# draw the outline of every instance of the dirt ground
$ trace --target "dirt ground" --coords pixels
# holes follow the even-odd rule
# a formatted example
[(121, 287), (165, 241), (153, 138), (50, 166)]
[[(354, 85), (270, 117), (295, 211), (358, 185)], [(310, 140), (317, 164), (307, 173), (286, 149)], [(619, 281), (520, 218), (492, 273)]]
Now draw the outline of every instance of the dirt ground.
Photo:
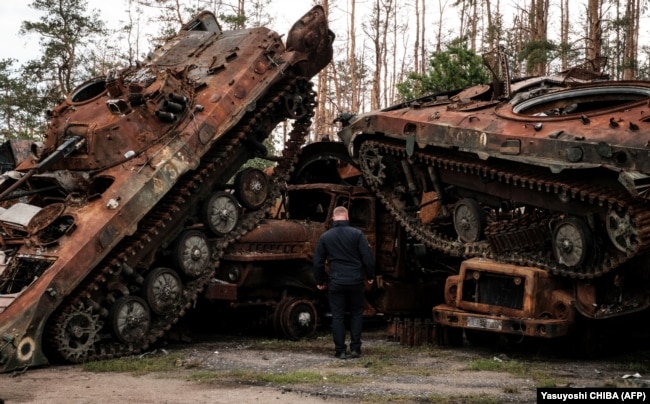
[[(108, 402), (169, 403), (290, 403), (429, 402), (468, 403), (536, 402), (536, 388), (541, 383), (552, 383), (557, 387), (648, 387), (650, 381), (642, 369), (650, 369), (646, 355), (636, 351), (597, 360), (575, 360), (534, 346), (514, 349), (506, 347), (474, 347), (467, 343), (462, 348), (422, 347), (406, 347), (387, 337), (383, 329), (373, 329), (364, 334), (363, 357), (356, 359), (341, 360), (334, 358), (330, 338), (326, 331), (309, 342), (279, 343), (272, 338), (263, 336), (203, 335), (186, 344), (168, 344), (147, 355), (174, 355), (176, 370), (135, 375), (130, 373), (96, 373), (84, 370), (80, 365), (56, 366), (0, 375), (0, 403), (99, 403)], [(249, 380), (240, 374), (281, 374), (301, 371), (322, 374), (322, 381), (303, 383), (283, 383)], [(481, 359), (500, 362), (515, 361), (525, 369), (519, 376), (506, 371), (470, 370), (469, 364)], [(211, 380), (213, 374), (227, 375)]]

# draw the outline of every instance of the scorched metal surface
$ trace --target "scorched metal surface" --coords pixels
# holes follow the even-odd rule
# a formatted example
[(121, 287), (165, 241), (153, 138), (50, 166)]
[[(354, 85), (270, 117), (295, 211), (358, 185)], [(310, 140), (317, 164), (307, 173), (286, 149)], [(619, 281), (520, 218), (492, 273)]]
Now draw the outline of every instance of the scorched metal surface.
[[(254, 226), (270, 205), (259, 191), (267, 191), (273, 201), (279, 184), (290, 174), (294, 157), (304, 142), (313, 112), (315, 96), (309, 79), (331, 60), (333, 35), (329, 30), (323, 8), (316, 6), (294, 24), (284, 45), (279, 35), (265, 28), (222, 31), (213, 14), (201, 12), (143, 63), (83, 83), (53, 110), (43, 146), (34, 143), (30, 155), (1, 181), (0, 238), (0, 370), (5, 371), (46, 364), (57, 357), (74, 363), (138, 353), (157, 341), (182, 316), (211, 277), (224, 248)], [(254, 171), (237, 177), (235, 193), (226, 184), (248, 159), (267, 153), (262, 142), (280, 121), (293, 118), (295, 125), (276, 168), (276, 176), (261, 188)]]

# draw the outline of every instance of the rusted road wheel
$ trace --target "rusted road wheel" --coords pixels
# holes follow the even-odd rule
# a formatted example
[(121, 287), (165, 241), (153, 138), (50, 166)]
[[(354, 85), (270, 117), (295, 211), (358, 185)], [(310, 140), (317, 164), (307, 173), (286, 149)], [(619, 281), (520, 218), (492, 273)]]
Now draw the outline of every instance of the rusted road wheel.
[(180, 234), (174, 243), (173, 252), (173, 259), (176, 266), (186, 275), (193, 278), (200, 276), (208, 267), (211, 257), (211, 252), (208, 240), (206, 236), (203, 232), (196, 230), (189, 230)]
[(460, 239), (464, 242), (475, 242), (481, 239), (486, 225), (486, 217), (478, 202), (473, 199), (465, 198), (456, 203), (453, 217), (454, 227)]
[(151, 325), (151, 321), (149, 308), (146, 303), (142, 298), (134, 296), (123, 296), (116, 300), (112, 306), (109, 315), (113, 331), (116, 337), (125, 344), (134, 344), (145, 338)]
[(590, 253), (591, 247), (593, 244), (593, 239), (591, 230), (586, 223), (582, 219), (575, 217), (569, 217), (561, 221), (556, 227), (553, 233), (553, 251), (559, 263), (571, 267), (577, 267), (581, 265)]
[(213, 194), (203, 205), (203, 217), (208, 227), (215, 235), (222, 236), (226, 235), (232, 231), (236, 226), (239, 219), (239, 206), (236, 198), (231, 193), (221, 191)]
[(235, 194), (240, 203), (247, 208), (254, 210), (256, 210), (263, 206), (269, 194), (269, 184), (267, 175), (260, 170), (252, 168), (248, 168), (236, 174), (235, 181)]
[(170, 268), (160, 267), (152, 270), (145, 279), (143, 285), (143, 294), (146, 301), (147, 301), (152, 312), (159, 315), (165, 315), (173, 312), (180, 300), (182, 291), (182, 284), (179, 275)]

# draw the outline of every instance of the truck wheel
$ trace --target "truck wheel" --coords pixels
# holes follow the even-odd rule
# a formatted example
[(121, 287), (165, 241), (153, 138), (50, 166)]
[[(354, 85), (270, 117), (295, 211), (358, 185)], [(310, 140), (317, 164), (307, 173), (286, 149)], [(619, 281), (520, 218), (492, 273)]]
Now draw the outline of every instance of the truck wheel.
[(283, 338), (285, 337), (284, 333), (282, 329), (282, 313), (285, 306), (293, 299), (285, 297), (278, 302), (275, 307), (273, 314), (273, 327), (275, 332), (278, 337)]
[(274, 327), (277, 333), (283, 337), (292, 340), (296, 340), (311, 336), (315, 332), (318, 318), (316, 310), (312, 302), (306, 299), (298, 298), (284, 298), (277, 304), (274, 314)]

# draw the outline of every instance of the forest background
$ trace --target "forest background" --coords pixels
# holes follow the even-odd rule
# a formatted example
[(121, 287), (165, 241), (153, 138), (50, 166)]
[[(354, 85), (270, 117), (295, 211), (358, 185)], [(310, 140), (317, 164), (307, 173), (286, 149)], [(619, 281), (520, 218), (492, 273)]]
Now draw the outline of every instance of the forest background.
[(119, 21), (104, 21), (99, 10), (90, 8), (86, 0), (32, 0), (28, 7), (34, 10), (34, 18), (21, 21), (19, 35), (38, 39), (38, 52), (34, 59), (0, 58), (0, 141), (15, 138), (41, 139), (47, 122), (46, 112), (62, 100), (74, 87), (91, 78), (105, 75), (111, 70), (131, 66), (171, 35), (200, 10), (214, 11), (224, 30), (271, 26), (281, 34), (287, 33), (294, 21), (279, 29), (273, 24), (288, 6), (305, 13), (316, 3), (326, 8), (331, 27), (337, 36), (333, 61), (314, 79), (318, 102), (311, 141), (324, 136), (335, 137), (334, 118), (343, 112), (358, 113), (377, 109), (427, 94), (453, 90), (493, 80), (483, 61), (482, 55), (493, 55), (499, 50), (506, 54), (511, 78), (542, 75), (577, 67), (603, 72), (617, 80), (650, 79), (650, 47), (639, 40), (649, 35), (641, 29), (648, 16), (648, 0), (381, 0), (305, 0), (293, 1), (271, 0), (126, 0), (110, 6), (123, 12)]

